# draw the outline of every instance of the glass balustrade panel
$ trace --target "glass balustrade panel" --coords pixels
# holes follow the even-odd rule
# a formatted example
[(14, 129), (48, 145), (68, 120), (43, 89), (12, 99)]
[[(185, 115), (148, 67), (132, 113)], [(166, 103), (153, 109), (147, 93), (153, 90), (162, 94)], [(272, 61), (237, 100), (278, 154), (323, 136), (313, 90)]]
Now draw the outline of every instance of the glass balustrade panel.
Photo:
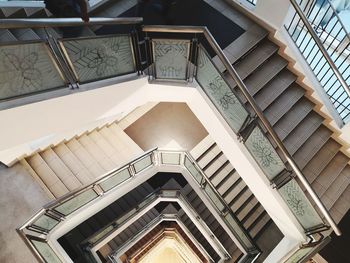
[(249, 115), (247, 111), (234, 93), (229, 86), (226, 81), (218, 70), (214, 65), (211, 59), (204, 49), (201, 46), (198, 51), (197, 75), (196, 77), (197, 81), (200, 85), (209, 98), (219, 111), (226, 120), (235, 133), (239, 133), (238, 132), (245, 122)]
[(0, 100), (7, 99), (19, 96), (33, 94), (65, 86), (65, 82), (56, 63), (53, 58), (46, 43), (44, 42), (40, 42), (36, 43), (32, 43), (9, 45), (0, 45)]
[(131, 175), (128, 168), (126, 168), (118, 172), (114, 175), (105, 180), (100, 183), (99, 184), (103, 191), (106, 192), (115, 187), (118, 185), (131, 177)]
[(155, 75), (156, 79), (177, 80), (186, 80), (187, 78), (190, 41), (186, 40), (162, 39), (152, 39), (153, 55), (155, 66)]
[(138, 173), (147, 168), (148, 167), (149, 167), (153, 164), (152, 160), (151, 155), (147, 155), (149, 156), (146, 156), (134, 163), (133, 166), (135, 170), (136, 173)]
[(301, 262), (301, 260), (307, 256), (313, 249), (312, 247), (307, 247), (309, 248), (303, 248), (298, 250), (289, 258), (285, 261), (283, 262), (286, 263), (297, 263)]
[(65, 40), (61, 40), (60, 44), (72, 67), (79, 82), (89, 82), (123, 75), (135, 72), (135, 67), (134, 56), (131, 41), (131, 37), (128, 35), (119, 35), (117, 36), (100, 37), (90, 38), (81, 38)]
[(210, 200), (213, 202), (217, 209), (221, 212), (223, 211), (225, 207), (221, 200), (220, 199), (212, 188), (209, 184), (206, 184), (204, 188), (204, 190), (207, 194)]
[(92, 189), (88, 189), (88, 190), (81, 193), (71, 199), (56, 207), (53, 209), (55, 210), (62, 214), (66, 216), (70, 214), (81, 207), (98, 197), (98, 194)]
[(254, 248), (255, 248), (251, 241), (250, 240), (246, 235), (241, 227), (237, 222), (235, 218), (229, 213), (224, 217), (224, 218), (235, 234), (236, 237), (245, 248), (247, 250)]
[(99, 240), (104, 237), (108, 234), (113, 230), (114, 230), (115, 227), (112, 225), (111, 225), (107, 227), (103, 230), (91, 238), (90, 238), (88, 242), (91, 244), (94, 244)]
[(199, 184), (201, 184), (203, 177), (199, 170), (196, 167), (187, 156), (185, 156), (184, 165), (187, 169), (189, 172)]
[(283, 171), (285, 167), (284, 164), (274, 148), (260, 128), (257, 125), (244, 143), (269, 180), (271, 180), (282, 171)]
[(180, 165), (181, 154), (179, 153), (174, 153), (162, 152), (161, 155), (161, 160), (162, 164), (176, 165)]
[(323, 225), (323, 221), (318, 214), (307, 198), (295, 179), (293, 179), (283, 186), (278, 190), (282, 197), (285, 201), (288, 206), (305, 230), (307, 230), (317, 226)]
[(34, 246), (43, 259), (48, 263), (61, 263), (61, 262), (50, 246), (45, 242), (32, 239), (30, 241)]
[(45, 231), (49, 231), (55, 227), (59, 222), (59, 221), (51, 217), (44, 214), (43, 215), (39, 217), (35, 222), (34, 220), (33, 226), (35, 226), (47, 230)]

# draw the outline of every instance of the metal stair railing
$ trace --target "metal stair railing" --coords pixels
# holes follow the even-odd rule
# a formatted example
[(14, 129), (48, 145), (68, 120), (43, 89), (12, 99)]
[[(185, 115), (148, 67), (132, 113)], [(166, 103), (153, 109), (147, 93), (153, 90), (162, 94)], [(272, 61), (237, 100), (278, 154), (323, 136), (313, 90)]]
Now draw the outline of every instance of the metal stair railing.
[[(140, 51), (137, 29), (144, 19), (138, 17), (112, 18), (96, 18), (92, 17), (89, 22), (84, 22), (78, 18), (0, 19), (0, 29), (44, 29), (42, 39), (22, 40), (0, 43), (0, 59), (5, 62), (0, 65), (0, 100), (1, 108), (13, 107), (24, 103), (33, 102), (42, 99), (48, 99), (44, 96), (33, 96), (60, 89), (60, 92), (51, 92), (53, 97), (79, 91), (79, 85), (131, 74), (139, 75), (141, 71)], [(55, 28), (62, 28), (71, 27), (80, 28), (97, 25), (104, 26), (104, 25), (113, 26), (123, 29), (126, 33), (122, 34), (105, 35), (89, 37), (60, 38), (55, 31)], [(19, 100), (24, 96), (31, 96), (27, 101)], [(124, 26), (132, 26), (127, 28)], [(8, 101), (12, 103), (4, 103)]]
[(324, 0), (319, 3), (315, 0), (290, 0), (291, 6), (289, 17), (285, 23), (285, 28), (319, 82), (323, 88), (325, 93), (329, 98), (342, 123), (348, 123), (350, 116), (350, 34), (339, 16), (337, 11), (329, 0)]
[[(225, 207), (220, 196), (204, 174), (199, 167), (187, 152), (181, 151), (176, 151), (158, 150), (155, 148), (144, 153), (127, 164), (107, 173), (88, 185), (82, 187), (65, 195), (58, 199), (53, 201), (48, 204), (22, 226), (17, 231), (28, 246), (40, 261), (45, 262), (49, 260), (53, 262), (61, 262), (62, 258), (58, 252), (54, 250), (48, 238), (57, 227), (63, 223), (68, 221), (73, 216), (78, 214), (92, 203), (97, 202), (107, 194), (118, 191), (119, 187), (129, 182), (132, 184), (135, 176), (138, 177), (149, 169), (157, 167), (160, 172), (164, 166), (176, 166), (187, 171), (194, 181), (198, 182), (197, 188), (209, 199), (223, 223), (218, 222), (227, 226), (228, 231), (232, 232), (234, 237), (230, 236), (235, 242), (244, 255), (242, 263), (249, 259), (247, 262), (253, 262), (260, 255), (260, 251), (248, 233), (241, 224), (229, 208)], [(147, 208), (149, 203), (154, 201), (154, 195), (150, 195), (142, 204), (142, 207), (130, 211), (117, 220), (115, 224), (108, 226), (96, 235), (86, 240), (88, 244), (90, 243), (94, 248), (98, 246), (130, 218)], [(171, 191), (162, 190), (161, 195), (163, 198), (172, 197), (173, 195)], [(179, 202), (186, 202), (178, 194)], [(213, 238), (212, 242), (219, 244), (212, 233)], [(227, 252), (219, 252), (226, 257)]]
[[(224, 66), (227, 72), (233, 79), (253, 110), (254, 114), (252, 117), (245, 108), (236, 94), (236, 91), (231, 88), (209, 57), (203, 47), (197, 48), (197, 55), (193, 63), (197, 66), (196, 77), (197, 81), (216, 107), (226, 120), (233, 130), (242, 140), (250, 151), (254, 158), (270, 180), (273, 187), (280, 193), (291, 210), (305, 230), (306, 235), (310, 238), (310, 242), (306, 245), (317, 244), (323, 237), (322, 232), (327, 231), (329, 227), (326, 225), (306, 197), (294, 177), (295, 174), (303, 186), (316, 204), (322, 215), (327, 221), (337, 235), (342, 234), (331, 216), (305, 177), (293, 158), (290, 154), (257, 104), (240, 77), (225, 55), (223, 51), (209, 31), (206, 27), (184, 26), (144, 26), (143, 30), (148, 38), (152, 41), (152, 39), (149, 35), (153, 33), (186, 33), (191, 34), (196, 38), (198, 34), (202, 34), (207, 42)], [(279, 148), (284, 158), (288, 163), (292, 170), (290, 171), (286, 168), (281, 158), (264, 132), (266, 130), (273, 141)], [(308, 222), (304, 220), (305, 211), (300, 209), (296, 203), (303, 203), (304, 208), (309, 210), (313, 215), (313, 222)], [(275, 164), (274, 170), (269, 170), (266, 166)], [(233, 112), (224, 111), (232, 105)], [(221, 92), (222, 98), (216, 98), (215, 95)], [(214, 80), (206, 79), (209, 75), (213, 76)], [(194, 40), (191, 45), (199, 45)], [(232, 124), (232, 119), (238, 120)], [(150, 64), (157, 64), (156, 60)], [(253, 149), (258, 146), (262, 149)], [(207, 67), (204, 73), (203, 67)], [(298, 196), (299, 200), (294, 200)], [(161, 62), (166, 61), (162, 58)], [(266, 152), (270, 154), (265, 156)], [(293, 200), (287, 200), (291, 197)], [(178, 42), (174, 43), (178, 46)], [(318, 234), (320, 236), (315, 239)], [(162, 65), (163, 68), (167, 65)]]

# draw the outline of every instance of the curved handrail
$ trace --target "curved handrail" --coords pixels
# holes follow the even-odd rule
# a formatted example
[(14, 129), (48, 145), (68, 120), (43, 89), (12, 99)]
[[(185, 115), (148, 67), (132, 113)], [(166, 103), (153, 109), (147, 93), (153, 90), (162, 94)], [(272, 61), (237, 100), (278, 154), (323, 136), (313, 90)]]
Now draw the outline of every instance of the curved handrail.
[(143, 17), (124, 17), (110, 18), (96, 17), (92, 17), (89, 22), (85, 22), (78, 18), (39, 18), (11, 19), (0, 19), (0, 29), (25, 28), (41, 28), (54, 27), (77, 26), (105, 25), (116, 25), (139, 24), (143, 22)]
[[(203, 26), (166, 26), (148, 25), (143, 27), (143, 31), (146, 32), (173, 33), (202, 33), (215, 53), (221, 61), (229, 74), (235, 81), (237, 85), (249, 103), (267, 131), (270, 135), (297, 176), (313, 200), (336, 234), (340, 237), (341, 232), (337, 225), (331, 216), (328, 211), (315, 192), (290, 154), (265, 116), (260, 108), (257, 104), (244, 83), (218, 44), (215, 39), (207, 28)], [(323, 50), (328, 54), (327, 51)]]

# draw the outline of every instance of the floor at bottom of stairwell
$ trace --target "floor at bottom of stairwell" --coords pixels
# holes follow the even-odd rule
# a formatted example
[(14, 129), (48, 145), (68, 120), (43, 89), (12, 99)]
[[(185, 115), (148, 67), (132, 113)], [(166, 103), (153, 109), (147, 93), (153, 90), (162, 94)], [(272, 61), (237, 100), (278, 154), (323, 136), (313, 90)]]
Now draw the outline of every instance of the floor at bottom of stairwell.
[(191, 150), (196, 145), (207, 136), (207, 132), (203, 126), (185, 103), (160, 103), (128, 127), (125, 131), (144, 151), (154, 147)]

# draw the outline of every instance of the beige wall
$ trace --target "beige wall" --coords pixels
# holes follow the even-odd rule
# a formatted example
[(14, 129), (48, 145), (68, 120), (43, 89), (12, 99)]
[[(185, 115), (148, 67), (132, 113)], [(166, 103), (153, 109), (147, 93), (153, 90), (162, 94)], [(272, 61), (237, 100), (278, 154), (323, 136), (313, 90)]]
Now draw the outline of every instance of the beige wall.
[[(97, 127), (99, 122), (106, 122), (114, 118), (118, 119), (124, 116), (139, 105), (137, 99), (143, 96), (134, 96), (142, 87), (148, 83), (147, 78), (139, 79), (106, 87), (61, 97), (6, 110), (0, 111), (1, 132), (0, 141), (0, 161), (5, 163), (14, 156), (18, 156), (25, 152), (29, 152), (35, 149), (44, 147), (63, 136), (70, 136), (83, 129), (88, 129), (89, 126)], [(129, 100), (132, 96), (132, 101)]]

